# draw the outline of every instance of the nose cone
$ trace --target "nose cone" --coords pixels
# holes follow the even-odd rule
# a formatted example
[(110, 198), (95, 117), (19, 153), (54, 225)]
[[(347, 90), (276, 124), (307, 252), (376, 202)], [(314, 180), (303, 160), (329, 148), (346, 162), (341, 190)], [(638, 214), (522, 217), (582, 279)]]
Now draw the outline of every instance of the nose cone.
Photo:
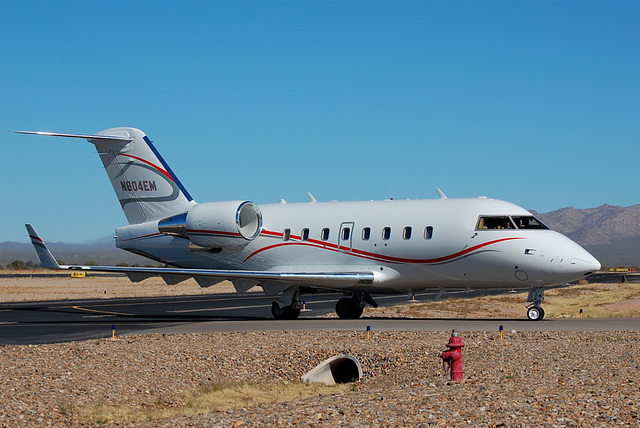
[(601, 268), (600, 262), (587, 251), (579, 245), (565, 236), (558, 234), (557, 239), (554, 240), (554, 245), (549, 249), (548, 258), (554, 282), (559, 283), (569, 282), (581, 279), (597, 271)]
[(574, 257), (572, 264), (574, 265), (577, 273), (583, 272), (581, 276), (586, 276), (591, 274), (601, 269), (601, 264), (598, 260), (585, 250), (585, 254), (580, 257)]

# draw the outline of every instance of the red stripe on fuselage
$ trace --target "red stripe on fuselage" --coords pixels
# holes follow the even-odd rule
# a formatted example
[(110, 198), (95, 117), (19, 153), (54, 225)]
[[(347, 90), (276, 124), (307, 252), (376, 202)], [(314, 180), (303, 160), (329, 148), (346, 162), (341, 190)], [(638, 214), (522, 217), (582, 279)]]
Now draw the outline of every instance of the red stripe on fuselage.
[[(434, 264), (449, 261), (469, 254), (479, 249), (502, 242), (523, 239), (522, 237), (512, 237), (510, 238), (504, 238), (483, 243), (467, 248), (461, 251), (440, 257), (428, 259), (418, 259), (402, 258), (373, 253), (361, 250), (354, 249), (350, 251), (348, 247), (340, 247), (345, 251), (344, 254), (365, 259), (391, 263), (429, 264)], [(288, 242), (264, 247), (254, 252), (244, 259), (245, 262), (256, 255), (267, 250), (289, 245), (303, 245), (335, 252), (339, 250), (337, 245), (314, 240), (299, 242)], [(272, 236), (279, 236), (283, 235), (273, 232), (267, 233)]]
[(245, 258), (243, 262), (245, 262), (249, 259), (262, 252), (268, 250), (284, 246), (308, 246), (316, 248), (325, 249), (331, 251), (337, 252), (337, 250), (316, 245), (305, 242), (298, 242), (292, 241), (294, 242), (289, 242), (271, 245), (260, 249), (252, 253), (252, 254)]
[(400, 258), (376, 254), (358, 250), (353, 250), (354, 253), (376, 257), (384, 260), (402, 263), (415, 263), (424, 264), (439, 263), (457, 258), (470, 253), (478, 249), (494, 244), (506, 241), (524, 239), (520, 237), (515, 237), (511, 238), (505, 238), (487, 242), (473, 246), (456, 253), (441, 257), (429, 259), (416, 259)]

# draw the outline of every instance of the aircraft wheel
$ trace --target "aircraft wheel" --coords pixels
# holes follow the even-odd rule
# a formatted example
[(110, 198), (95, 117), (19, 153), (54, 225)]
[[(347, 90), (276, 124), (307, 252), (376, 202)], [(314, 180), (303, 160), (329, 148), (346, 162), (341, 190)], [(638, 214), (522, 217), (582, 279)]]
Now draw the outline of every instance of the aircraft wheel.
[(363, 308), (358, 307), (356, 303), (353, 299), (349, 298), (341, 298), (336, 305), (336, 312), (339, 318), (346, 319), (355, 319), (360, 317), (363, 312)]
[(363, 313), (364, 308), (361, 308), (357, 307), (353, 313), (353, 318), (355, 319), (360, 318)]
[(533, 306), (528, 309), (527, 314), (528, 319), (534, 321), (539, 321), (543, 319), (544, 317), (544, 311), (541, 307), (537, 307)]
[(274, 301), (272, 304), (272, 314), (275, 319), (280, 320), (288, 320), (297, 319), (300, 313), (300, 309), (295, 309), (289, 306), (280, 307), (277, 302)]
[(296, 319), (299, 317), (301, 310), (302, 309), (295, 309), (289, 306), (287, 306), (286, 309), (287, 315), (286, 319), (287, 319), (291, 320)]

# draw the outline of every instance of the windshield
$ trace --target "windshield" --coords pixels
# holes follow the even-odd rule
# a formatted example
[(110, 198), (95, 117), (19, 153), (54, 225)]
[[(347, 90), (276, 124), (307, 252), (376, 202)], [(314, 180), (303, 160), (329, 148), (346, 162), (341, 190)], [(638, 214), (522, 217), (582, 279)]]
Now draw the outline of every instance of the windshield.
[(512, 217), (514, 221), (519, 229), (550, 229), (546, 225), (536, 218), (532, 216), (522, 216), (518, 217)]
[(477, 229), (516, 229), (508, 216), (483, 216), (479, 218)]
[(508, 216), (480, 216), (477, 225), (476, 230), (518, 229), (549, 229), (547, 226), (533, 216), (516, 216), (512, 217)]

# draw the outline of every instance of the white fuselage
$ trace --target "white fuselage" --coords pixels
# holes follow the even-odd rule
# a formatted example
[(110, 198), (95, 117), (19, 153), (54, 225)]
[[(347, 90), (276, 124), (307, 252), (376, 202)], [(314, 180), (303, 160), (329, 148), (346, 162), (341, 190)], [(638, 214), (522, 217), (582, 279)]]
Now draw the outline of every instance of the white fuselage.
[(196, 203), (144, 132), (136, 128), (121, 127), (108, 129), (92, 135), (26, 131), (20, 133), (84, 139), (95, 146), (129, 224), (116, 230), (116, 243), (118, 247), (163, 263), (162, 267), (60, 266), (30, 223), (25, 225), (41, 264), (51, 268), (124, 273), (135, 282), (158, 274), (170, 285), (192, 278), (201, 286), (208, 287), (225, 280), (231, 280), (237, 291), (245, 291), (259, 284), (267, 294), (280, 296), (272, 304), (272, 315), (277, 319), (296, 319), (303, 306), (300, 296), (305, 293), (328, 289), (349, 294), (336, 302), (336, 312), (340, 318), (352, 319), (362, 315), (365, 304), (377, 306), (370, 294), (411, 292), (427, 288), (529, 288), (527, 317), (533, 320), (543, 320), (544, 312), (540, 305), (545, 287), (574, 281), (600, 269), (600, 263), (576, 243), (549, 228), (521, 207), (506, 202), (484, 198), (468, 199), (448, 199), (441, 191), (439, 200), (399, 200), (319, 203), (310, 195), (311, 202), (257, 205), (249, 201), (225, 201)]
[[(388, 200), (384, 201), (287, 203), (260, 205), (262, 227), (259, 235), (251, 241), (239, 236), (230, 236), (229, 242), (214, 251), (193, 251), (193, 240), (158, 233), (158, 220), (122, 227), (117, 230), (117, 246), (181, 268), (210, 269), (225, 269), (284, 272), (345, 272), (372, 271), (376, 276), (375, 283), (352, 285), (349, 290), (373, 293), (410, 292), (432, 287), (453, 288), (475, 287), (492, 288), (517, 288), (560, 284), (579, 279), (600, 268), (599, 262), (580, 246), (561, 234), (549, 229), (529, 229), (523, 228), (485, 229), (477, 228), (480, 216), (532, 216), (529, 212), (511, 203), (486, 198), (464, 199), (442, 199), (432, 200)], [(208, 236), (218, 236), (214, 230), (193, 230), (193, 235), (204, 249)]]

